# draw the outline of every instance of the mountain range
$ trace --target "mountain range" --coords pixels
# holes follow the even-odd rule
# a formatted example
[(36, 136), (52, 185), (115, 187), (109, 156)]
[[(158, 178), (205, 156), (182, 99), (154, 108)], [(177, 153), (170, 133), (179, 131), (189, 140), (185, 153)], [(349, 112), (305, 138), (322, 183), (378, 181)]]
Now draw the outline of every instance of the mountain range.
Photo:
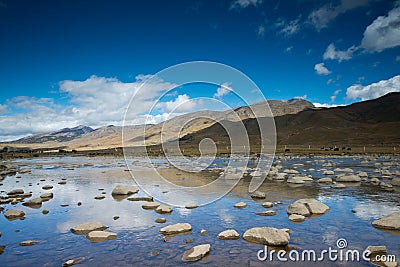
[[(244, 123), (251, 143), (255, 144), (260, 142), (257, 120), (271, 120), (272, 116), (275, 122), (277, 134), (277, 143), (283, 145), (306, 145), (311, 144), (324, 145), (339, 144), (337, 145), (376, 144), (383, 145), (400, 143), (400, 93), (390, 93), (382, 97), (345, 106), (329, 108), (317, 108), (311, 103), (302, 99), (280, 100), (268, 100), (271, 112), (265, 113), (265, 101), (225, 111), (213, 111), (207, 110), (184, 114), (155, 125), (147, 125), (125, 126), (124, 133), (124, 146), (157, 145), (161, 143), (179, 139), (181, 143), (186, 145), (190, 144), (197, 145), (199, 141), (207, 137), (216, 140), (220, 144), (229, 144), (229, 137), (218, 121), (232, 125)], [(72, 128), (65, 128), (58, 131), (33, 135), (11, 142), (2, 145), (22, 145), (35, 148), (42, 147), (53, 147), (62, 145), (71, 149), (85, 150), (109, 148), (122, 146), (122, 127), (111, 125), (95, 129), (83, 125)]]

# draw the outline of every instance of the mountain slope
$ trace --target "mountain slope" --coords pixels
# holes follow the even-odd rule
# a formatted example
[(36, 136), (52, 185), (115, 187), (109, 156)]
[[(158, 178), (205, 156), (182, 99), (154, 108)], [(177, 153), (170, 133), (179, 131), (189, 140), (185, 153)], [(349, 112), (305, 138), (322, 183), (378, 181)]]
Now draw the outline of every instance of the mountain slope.
[[(310, 109), (302, 111), (296, 114), (291, 114), (274, 117), (277, 131), (277, 140), (278, 144), (291, 144), (301, 145), (316, 144), (327, 145), (336, 144), (340, 145), (349, 144), (387, 144), (400, 143), (400, 101), (400, 93), (391, 93), (377, 99), (356, 103), (348, 106), (325, 109)], [(215, 124), (210, 127), (186, 136), (181, 139), (181, 143), (187, 145), (191, 143), (196, 146), (199, 141), (206, 137), (211, 138), (222, 144), (229, 144), (229, 139), (227, 134), (221, 125)], [(248, 133), (250, 141), (255, 145), (260, 142), (257, 120), (251, 118), (243, 121)], [(261, 118), (262, 121), (268, 118)]]

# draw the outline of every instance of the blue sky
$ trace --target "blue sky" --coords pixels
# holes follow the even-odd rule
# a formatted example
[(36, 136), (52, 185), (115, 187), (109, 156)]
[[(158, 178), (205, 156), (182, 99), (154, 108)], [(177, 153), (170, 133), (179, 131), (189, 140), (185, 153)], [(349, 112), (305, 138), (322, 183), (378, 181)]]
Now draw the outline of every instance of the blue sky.
[[(108, 124), (120, 124), (122, 112), (140, 80), (174, 64), (197, 60), (214, 61), (229, 65), (243, 72), (257, 84), (267, 99), (289, 99), (295, 97), (303, 97), (312, 102), (330, 106), (374, 98), (391, 91), (400, 91), (400, 2), (393, 1), (341, 0), (323, 1), (301, 0), (294, 1), (272, 0), (183, 1), (40, 1), (0, 0), (0, 123), (0, 140), (8, 140), (34, 133), (82, 124), (97, 127)], [(201, 96), (204, 91), (211, 97), (215, 97), (217, 87), (209, 86), (204, 89), (193, 86), (184, 92), (178, 92), (169, 96), (159, 114), (154, 114), (154, 123), (166, 118), (169, 106)], [(194, 102), (181, 112), (186, 112), (207, 107), (203, 101)], [(166, 85), (160, 84), (154, 92), (159, 94)]]

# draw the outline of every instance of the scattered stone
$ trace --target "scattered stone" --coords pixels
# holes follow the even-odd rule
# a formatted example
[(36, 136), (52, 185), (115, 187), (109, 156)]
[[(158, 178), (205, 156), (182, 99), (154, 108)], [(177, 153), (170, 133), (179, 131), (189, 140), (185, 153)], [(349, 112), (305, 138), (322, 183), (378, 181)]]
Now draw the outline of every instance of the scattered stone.
[(99, 200), (101, 200), (105, 198), (105, 196), (101, 195), (99, 196), (94, 197), (94, 199)]
[(202, 236), (208, 234), (208, 231), (204, 229), (203, 228), (200, 232), (201, 237)]
[(6, 194), (9, 196), (15, 195), (24, 194), (24, 190), (22, 189), (15, 189), (10, 191)]
[(23, 241), (18, 244), (21, 246), (31, 246), (39, 243), (38, 241), (28, 240), (24, 241)]
[(113, 220), (117, 220), (121, 217), (118, 216), (115, 216), (114, 215)]
[(157, 213), (162, 214), (168, 214), (172, 212), (173, 211), (171, 207), (167, 205), (159, 205), (155, 210)]
[(151, 196), (145, 196), (143, 197), (130, 197), (126, 199), (129, 201), (146, 201), (150, 202), (153, 201), (153, 197)]
[(266, 198), (266, 194), (263, 192), (257, 191), (255, 191), (251, 194), (251, 198), (256, 199), (264, 199)]
[(357, 211), (353, 209), (353, 210), (350, 211), (353, 213), (357, 213)]
[(73, 265), (85, 259), (82, 257), (79, 258), (76, 258), (68, 260), (62, 264), (62, 267), (68, 267)]
[(273, 207), (273, 203), (271, 202), (263, 202), (262, 205), (262, 207), (267, 208), (272, 208)]
[(18, 219), (20, 219), (24, 218), (25, 214), (23, 211), (19, 210), (11, 210), (7, 211), (4, 215), (8, 220)]
[(372, 225), (377, 228), (393, 230), (400, 230), (400, 212), (395, 212), (391, 214), (390, 214), (372, 222)]
[(51, 185), (44, 185), (42, 188), (42, 189), (47, 190), (49, 190), (53, 188), (53, 186)]
[(380, 184), (380, 180), (376, 177), (372, 177), (370, 180), (371, 183), (375, 185), (379, 185)]
[(53, 198), (53, 193), (45, 193), (41, 195), (40, 194), (40, 198), (44, 201), (47, 201)]
[(62, 204), (59, 206), (64, 207), (68, 207), (70, 205), (68, 204)]
[(183, 260), (186, 261), (192, 262), (197, 261), (201, 259), (208, 254), (209, 254), (210, 250), (210, 244), (200, 244), (202, 245), (198, 245), (189, 250), (185, 252), (183, 256)]
[(326, 170), (322, 172), (324, 173), (322, 174), (327, 175), (334, 175), (334, 171), (330, 170)]
[(156, 256), (160, 253), (157, 251), (153, 251), (149, 254), (152, 256)]
[(400, 178), (393, 178), (391, 182), (392, 185), (395, 186), (400, 186)]
[(270, 211), (256, 212), (256, 215), (263, 216), (275, 216), (276, 214), (276, 212), (271, 210)]
[(164, 218), (158, 218), (154, 221), (157, 223), (165, 223), (166, 221), (166, 219)]
[(137, 193), (140, 190), (137, 187), (133, 186), (128, 186), (118, 185), (113, 189), (112, 194), (113, 195), (129, 195)]
[(191, 243), (194, 241), (190, 238), (187, 238), (185, 241), (185, 243)]
[(328, 183), (332, 183), (333, 182), (331, 178), (322, 178), (318, 180), (318, 183), (323, 183), (327, 184)]
[(270, 227), (256, 227), (248, 230), (244, 233), (243, 237), (246, 241), (255, 243), (259, 244), (275, 246), (283, 246), (287, 245), (290, 239), (290, 238), (289, 234), (285, 231), (278, 229)]
[(244, 202), (239, 202), (233, 205), (235, 206), (233, 207), (238, 208), (243, 208), (247, 207), (247, 204)]
[(339, 172), (350, 173), (354, 172), (352, 169), (348, 168), (342, 168), (344, 169), (339, 168), (335, 168), (334, 171), (335, 172)]
[(323, 203), (315, 199), (300, 199), (289, 205), (287, 209), (287, 213), (290, 214), (296, 214), (306, 216), (308, 216), (312, 214), (323, 214), (329, 211), (329, 207)]
[(160, 206), (160, 203), (154, 202), (149, 202), (144, 204), (143, 203), (142, 208), (147, 210), (151, 210), (155, 209)]
[(192, 229), (191, 225), (188, 223), (179, 223), (171, 225), (162, 228), (159, 230), (162, 234), (166, 235), (177, 234), (181, 233), (190, 232)]
[(365, 172), (362, 171), (358, 173), (358, 176), (361, 178), (367, 178), (368, 176), (369, 175)]
[(369, 246), (365, 249), (369, 251), (370, 251), (372, 255), (383, 255), (381, 254), (385, 255), (387, 252), (386, 246)]
[(96, 230), (88, 233), (86, 237), (92, 242), (96, 243), (103, 242), (108, 240), (112, 240), (117, 238), (117, 234), (111, 232), (101, 231)]
[(360, 182), (361, 180), (361, 178), (360, 177), (356, 175), (351, 174), (349, 175), (340, 175), (336, 177), (336, 181), (339, 182)]
[(101, 231), (106, 229), (109, 228), (105, 226), (100, 222), (85, 222), (87, 223), (80, 224), (70, 229), (71, 231), (72, 232), (76, 234), (87, 234), (92, 231)]
[(305, 182), (303, 178), (304, 177), (296, 176), (294, 177), (289, 177), (286, 182), (288, 183), (295, 184), (304, 184)]
[(194, 204), (189, 204), (184, 207), (187, 209), (194, 209), (198, 207), (198, 205)]
[(77, 206), (81, 206), (82, 204), (82, 202), (78, 202), (77, 205)]
[(49, 213), (49, 210), (45, 209), (42, 211), (42, 214), (46, 214), (45, 215)]
[(0, 256), (4, 251), (6, 246), (2, 245), (0, 245)]
[(293, 214), (289, 215), (289, 220), (293, 222), (303, 222), (305, 220), (305, 216), (297, 214)]
[(22, 205), (30, 207), (41, 207), (43, 200), (43, 199), (39, 197), (39, 198), (30, 199), (29, 201), (23, 203)]
[(290, 169), (285, 169), (283, 172), (287, 174), (298, 174), (300, 173), (296, 170)]
[(340, 189), (347, 187), (343, 184), (341, 183), (335, 183), (331, 185), (331, 188)]
[(32, 171), (28, 168), (24, 168), (24, 169), (19, 170), (18, 173), (22, 174), (31, 172)]
[(240, 238), (240, 236), (237, 232), (237, 231), (232, 229), (230, 230), (226, 230), (218, 234), (218, 238), (222, 239), (223, 240), (235, 240)]
[(63, 180), (57, 183), (60, 185), (65, 185), (67, 182), (65, 180)]

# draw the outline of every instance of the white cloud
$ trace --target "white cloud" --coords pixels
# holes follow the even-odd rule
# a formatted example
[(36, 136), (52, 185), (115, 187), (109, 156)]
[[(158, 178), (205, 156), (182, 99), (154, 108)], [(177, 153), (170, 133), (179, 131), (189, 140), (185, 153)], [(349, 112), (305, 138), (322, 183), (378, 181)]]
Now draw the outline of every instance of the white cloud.
[(331, 73), (331, 71), (330, 71), (325, 67), (324, 63), (319, 63), (315, 65), (314, 68), (317, 74), (322, 75), (327, 75)]
[(339, 90), (334, 91), (333, 95), (330, 97), (332, 103), (333, 102), (335, 101), (337, 96), (342, 90), (338, 89)]
[(230, 92), (234, 90), (230, 87), (230, 83), (226, 82), (224, 83), (218, 88), (216, 93), (215, 93), (213, 97), (216, 98), (221, 98), (226, 95)]
[(0, 104), (0, 115), (7, 113), (9, 110), (7, 106), (8, 105), (4, 105)]
[(345, 13), (350, 10), (368, 4), (368, 0), (340, 0), (340, 4), (336, 5), (332, 3), (325, 4), (325, 5), (317, 9), (312, 11), (309, 15), (307, 21), (313, 26), (314, 26), (317, 31), (319, 31), (324, 28), (328, 27), (328, 24), (332, 21), (339, 15)]
[(265, 27), (263, 25), (259, 25), (261, 26), (258, 26), (257, 33), (258, 36), (260, 37), (264, 37), (265, 33)]
[(285, 36), (290, 36), (295, 34), (299, 32), (301, 27), (300, 25), (300, 21), (301, 17), (300, 16), (296, 19), (288, 22), (285, 21), (285, 19), (279, 18), (275, 25), (279, 30), (279, 32)]
[(387, 80), (382, 80), (378, 82), (365, 86), (358, 84), (353, 85), (347, 88), (346, 95), (346, 99), (351, 100), (361, 99), (362, 101), (377, 98), (386, 94), (390, 92), (400, 92), (400, 74)]
[(400, 2), (396, 2), (395, 7), (385, 16), (380, 16), (373, 21), (366, 29), (364, 33), (363, 38), (361, 42), (361, 47), (370, 52), (380, 52), (385, 49), (395, 47), (400, 45)]
[(263, 2), (263, 0), (236, 0), (231, 3), (230, 9), (241, 8), (245, 8), (252, 5), (256, 7), (257, 6)]
[(285, 51), (286, 53), (290, 53), (293, 49), (295, 47), (292, 46), (290, 46), (286, 48)]
[[(170, 83), (156, 80), (152, 80), (143, 86), (138, 90), (144, 80), (148, 80), (151, 76), (141, 75), (136, 77), (136, 81), (128, 83), (122, 82), (115, 78), (109, 78), (92, 76), (84, 81), (76, 81), (68, 80), (60, 82), (60, 92), (63, 97), (67, 99), (67, 105), (57, 105), (52, 98), (38, 98), (23, 96), (17, 97), (7, 100), (5, 104), (8, 108), (10, 114), (0, 116), (0, 138), (3, 140), (10, 140), (31, 134), (52, 131), (67, 127), (73, 127), (79, 125), (86, 125), (94, 127), (98, 127), (111, 124), (116, 125), (121, 125), (128, 105), (133, 94), (135, 93), (135, 99), (127, 116), (127, 123), (132, 124), (141, 124), (145, 122), (147, 117), (147, 112), (160, 95), (175, 87), (175, 85)], [(153, 118), (156, 120), (162, 118)]]
[(315, 107), (320, 108), (330, 108), (339, 106), (343, 106), (345, 105), (337, 104), (333, 104), (315, 102), (313, 103), (312, 103)]
[(174, 100), (161, 103), (164, 110), (169, 113), (171, 112), (176, 113), (180, 113), (193, 111), (197, 106), (198, 102), (197, 100), (193, 100), (186, 94), (182, 94), (184, 95), (178, 95), (178, 97)]
[(400, 56), (396, 56), (396, 59), (394, 59), (398, 62), (400, 62)]
[(353, 46), (344, 51), (336, 50), (336, 48), (334, 44), (332, 42), (327, 48), (325, 52), (324, 51), (323, 59), (325, 60), (329, 59), (333, 60), (337, 60), (340, 62), (344, 60), (348, 60), (352, 58), (353, 54), (357, 49), (357, 47)]
[(300, 99), (305, 100), (307, 98), (307, 94), (302, 95), (304, 96), (295, 96), (294, 99)]

